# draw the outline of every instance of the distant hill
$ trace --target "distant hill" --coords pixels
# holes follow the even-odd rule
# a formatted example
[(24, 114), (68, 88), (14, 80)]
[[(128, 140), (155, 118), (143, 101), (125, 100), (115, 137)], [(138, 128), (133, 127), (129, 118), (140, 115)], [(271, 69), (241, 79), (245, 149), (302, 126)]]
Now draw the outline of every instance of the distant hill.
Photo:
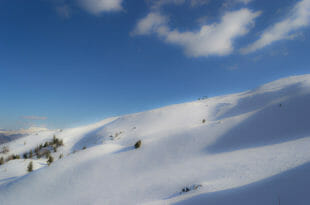
[(17, 139), (28, 135), (38, 133), (43, 131), (47, 131), (49, 129), (38, 127), (31, 127), (27, 129), (13, 130), (0, 129), (0, 144), (6, 143)]

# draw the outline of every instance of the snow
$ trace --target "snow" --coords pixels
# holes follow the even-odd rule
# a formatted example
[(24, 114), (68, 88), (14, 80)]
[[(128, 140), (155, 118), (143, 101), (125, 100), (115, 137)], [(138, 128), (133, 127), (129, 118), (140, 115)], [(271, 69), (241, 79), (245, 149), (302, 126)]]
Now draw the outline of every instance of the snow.
[[(64, 141), (64, 146), (59, 148), (56, 153), (51, 153), (56, 161), (47, 167), (46, 159), (26, 159), (12, 160), (0, 166), (0, 204), (12, 205), (17, 204), (144, 204), (236, 204), (240, 205), (257, 204), (283, 204), (309, 204), (310, 198), (307, 190), (310, 185), (310, 75), (301, 75), (278, 80), (264, 85), (254, 90), (187, 103), (175, 105), (139, 113), (110, 118), (91, 125), (62, 130), (44, 130), (13, 141), (6, 144), (11, 150), (4, 157), (13, 154), (22, 154), (51, 139), (56, 136)], [(35, 172), (27, 173), (27, 164), (33, 160)], [(141, 148), (135, 150), (134, 145), (139, 140), (143, 141)], [(188, 192), (181, 192), (186, 187), (190, 188)], [(57, 159), (60, 154), (65, 156), (61, 159)]]

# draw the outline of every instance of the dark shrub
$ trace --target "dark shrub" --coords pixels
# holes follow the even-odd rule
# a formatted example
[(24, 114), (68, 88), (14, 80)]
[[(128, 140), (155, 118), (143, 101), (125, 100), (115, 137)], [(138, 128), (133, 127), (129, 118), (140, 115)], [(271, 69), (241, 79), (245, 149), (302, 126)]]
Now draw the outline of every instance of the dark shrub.
[(87, 147), (85, 146), (81, 149), (85, 150)]
[(4, 164), (4, 158), (2, 156), (0, 159), (0, 165)]
[(205, 123), (207, 121), (204, 119), (203, 118), (202, 123)]
[(186, 187), (182, 189), (182, 192), (189, 192), (191, 190), (187, 187)]
[(59, 147), (59, 146), (63, 146), (64, 145), (63, 140), (59, 140), (59, 138), (56, 145)]
[(23, 156), (24, 159), (27, 159), (28, 158), (28, 154), (26, 153), (24, 153)]
[(53, 163), (54, 160), (52, 156), (49, 156), (47, 162), (48, 166), (52, 163)]
[(59, 159), (62, 159), (63, 158), (63, 154), (60, 154), (59, 157)]
[(29, 163), (27, 167), (27, 171), (29, 172), (32, 172), (33, 170), (33, 162), (32, 161), (30, 162)]
[(136, 149), (140, 148), (142, 144), (141, 140), (140, 140), (136, 142), (134, 146), (135, 146), (135, 150)]
[(36, 147), (34, 151), (36, 155), (38, 155), (40, 150), (39, 146), (37, 147)]

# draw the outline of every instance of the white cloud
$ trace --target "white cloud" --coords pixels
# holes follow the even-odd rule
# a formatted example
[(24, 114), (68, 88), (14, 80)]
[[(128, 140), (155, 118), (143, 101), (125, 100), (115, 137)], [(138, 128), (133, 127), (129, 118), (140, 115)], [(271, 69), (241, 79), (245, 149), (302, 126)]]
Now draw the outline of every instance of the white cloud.
[(167, 21), (166, 17), (163, 16), (158, 13), (153, 12), (151, 13), (150, 13), (144, 18), (140, 20), (136, 26), (136, 27), (132, 33), (132, 35), (143, 35), (150, 34), (157, 31), (160, 26), (165, 25)]
[(301, 28), (309, 25), (310, 23), (310, 0), (303, 0), (299, 2), (298, 2), (291, 11), (289, 16), (283, 20), (275, 24), (263, 32), (259, 39), (252, 44), (242, 49), (241, 48), (241, 52), (246, 54), (247, 53), (253, 52), (271, 44), (274, 42), (286, 39), (294, 39), (295, 36), (296, 38), (296, 31)]
[[(199, 57), (213, 55), (228, 55), (234, 50), (233, 45), (233, 40), (248, 33), (250, 26), (254, 24), (254, 20), (261, 12), (253, 12), (247, 9), (242, 9), (234, 12), (227, 12), (222, 18), (220, 23), (208, 25), (204, 25), (197, 31), (180, 32), (176, 29), (172, 30), (168, 25), (166, 18), (157, 13), (158, 14), (150, 14), (145, 18), (139, 21), (134, 31), (134, 34), (139, 35), (144, 35), (152, 33), (155, 33), (162, 38), (165, 42), (181, 46), (184, 48), (186, 55), (194, 57)], [(153, 16), (151, 19), (149, 15)], [(157, 18), (157, 21), (153, 20)]]
[(96, 15), (101, 13), (103, 12), (107, 12), (118, 11), (122, 10), (122, 4), (123, 0), (78, 0), (82, 8), (91, 13)]

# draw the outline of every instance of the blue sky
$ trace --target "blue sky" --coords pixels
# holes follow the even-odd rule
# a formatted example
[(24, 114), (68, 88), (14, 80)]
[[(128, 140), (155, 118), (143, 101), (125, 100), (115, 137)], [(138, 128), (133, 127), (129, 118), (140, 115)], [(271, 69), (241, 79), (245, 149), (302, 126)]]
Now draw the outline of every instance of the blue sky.
[(0, 0), (0, 94), (0, 128), (13, 129), (30, 126), (46, 126), (52, 128), (63, 128), (97, 121), (107, 117), (142, 111), (166, 105), (191, 101), (203, 96), (213, 96), (248, 90), (270, 81), (292, 75), (310, 73), (310, 60), (309, 56), (310, 42), (310, 0), (170, 0), (32, 0)]

